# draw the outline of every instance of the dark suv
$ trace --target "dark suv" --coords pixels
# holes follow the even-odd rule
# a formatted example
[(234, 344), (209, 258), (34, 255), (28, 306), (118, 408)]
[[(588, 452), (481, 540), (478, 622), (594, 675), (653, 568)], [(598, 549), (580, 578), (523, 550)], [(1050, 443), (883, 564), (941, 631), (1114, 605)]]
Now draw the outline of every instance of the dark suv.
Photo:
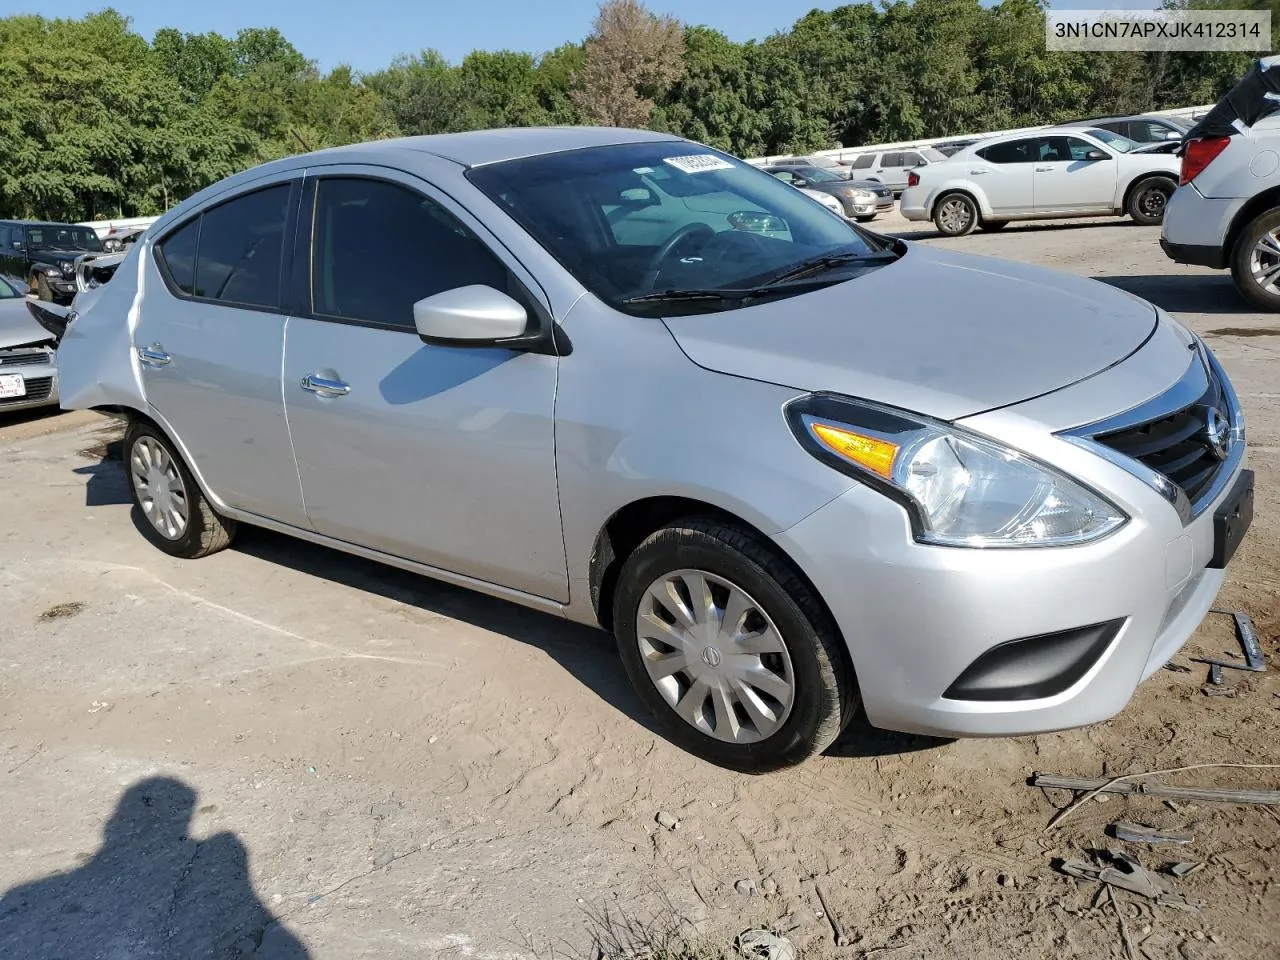
[(76, 260), (84, 254), (101, 255), (105, 250), (92, 227), (60, 223), (47, 223), (28, 221), (0, 221), (0, 275), (27, 284), (41, 299), (66, 304), (72, 300), (77, 290), (75, 271)]

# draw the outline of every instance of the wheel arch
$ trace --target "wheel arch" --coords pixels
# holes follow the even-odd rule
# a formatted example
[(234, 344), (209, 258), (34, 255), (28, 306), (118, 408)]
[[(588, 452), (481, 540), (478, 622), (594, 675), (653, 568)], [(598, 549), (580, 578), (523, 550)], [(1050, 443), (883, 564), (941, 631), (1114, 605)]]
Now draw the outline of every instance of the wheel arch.
[(126, 433), (129, 425), (135, 421), (140, 421), (157, 429), (172, 445), (191, 473), (205, 498), (220, 512), (227, 514), (233, 512), (225, 503), (210, 487), (199, 466), (190, 451), (164, 419), (153, 411), (144, 411), (132, 406), (114, 404), (103, 404), (88, 408), (126, 422)]
[(980, 219), (988, 218), (992, 212), (984, 194), (973, 183), (966, 181), (953, 181), (935, 189), (931, 195), (926, 208), (927, 218), (932, 219), (939, 203), (946, 197), (953, 194), (960, 194), (965, 196), (973, 202), (977, 208)]
[(1280, 184), (1269, 188), (1249, 199), (1234, 216), (1223, 240), (1222, 255), (1229, 262), (1233, 256), (1236, 243), (1245, 229), (1255, 218), (1269, 210), (1280, 207)]
[(800, 577), (835, 623), (835, 619), (825, 599), (800, 565), (785, 550), (753, 524), (731, 511), (702, 500), (679, 496), (650, 496), (629, 503), (615, 511), (601, 527), (596, 537), (590, 558), (588, 582), (591, 602), (599, 625), (607, 631), (612, 631), (612, 610), (618, 575), (627, 557), (652, 533), (679, 520), (695, 517), (711, 518), (751, 533), (770, 549)]

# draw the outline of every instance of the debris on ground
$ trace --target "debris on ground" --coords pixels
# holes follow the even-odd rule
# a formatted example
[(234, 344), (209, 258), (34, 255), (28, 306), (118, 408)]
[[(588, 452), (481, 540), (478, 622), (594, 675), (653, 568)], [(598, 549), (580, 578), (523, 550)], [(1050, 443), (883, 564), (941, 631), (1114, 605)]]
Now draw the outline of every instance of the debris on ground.
[(738, 894), (745, 896), (754, 896), (757, 892), (757, 887), (756, 882), (752, 879), (747, 878), (739, 880), (735, 884), (735, 889)]
[(789, 939), (762, 929), (757, 928), (745, 931), (738, 936), (736, 944), (739, 953), (748, 960), (795, 960), (796, 950)]
[(659, 811), (654, 819), (659, 825), (669, 830), (676, 830), (679, 825), (679, 819), (664, 811)]
[(1207, 696), (1216, 697), (1228, 697), (1233, 698), (1237, 696), (1238, 692), (1237, 688), (1232, 686), (1217, 685), (1212, 681), (1208, 684), (1202, 686), (1202, 693)]
[(1170, 865), (1167, 869), (1170, 874), (1179, 878), (1187, 876), (1203, 868), (1206, 864), (1201, 861), (1182, 861)]
[(1221, 669), (1226, 668), (1254, 672), (1266, 672), (1265, 658), (1255, 629), (1249, 616), (1241, 610), (1231, 611), (1214, 608), (1209, 613), (1231, 615), (1235, 623), (1236, 635), (1245, 659), (1243, 663), (1212, 658), (1192, 658), (1194, 661), (1209, 664), (1211, 668), (1210, 682), (1216, 685), (1221, 683)]
[(1118, 822), (1111, 825), (1110, 832), (1113, 837), (1126, 842), (1147, 843), (1163, 843), (1186, 844), (1191, 843), (1194, 839), (1194, 835), (1188, 831), (1163, 830), (1143, 825), (1126, 822)]
[(1174, 892), (1162, 878), (1143, 867), (1136, 858), (1122, 852), (1108, 850), (1102, 852), (1114, 865), (1100, 866), (1082, 860), (1070, 859), (1058, 861), (1054, 866), (1061, 872), (1074, 878), (1095, 881), (1152, 899), (1160, 905), (1193, 910), (1198, 908), (1179, 893)]
[(830, 907), (821, 886), (815, 883), (815, 888), (823, 913), (831, 926), (836, 946), (842, 947), (847, 946), (850, 942), (838, 917)]
[(1070, 790), (1085, 793), (1070, 804), (1056, 812), (1045, 829), (1057, 826), (1089, 799), (1105, 793), (1146, 795), (1155, 797), (1213, 802), (1255, 804), (1269, 806), (1280, 806), (1280, 790), (1220, 788), (1216, 787), (1182, 786), (1130, 782), (1137, 778), (1167, 775), (1194, 770), (1232, 768), (1236, 769), (1269, 770), (1280, 769), (1280, 764), (1204, 763), (1168, 769), (1135, 773), (1107, 779), (1081, 778), (1038, 773), (1029, 778), (1028, 784), (1044, 789), (1053, 788)]

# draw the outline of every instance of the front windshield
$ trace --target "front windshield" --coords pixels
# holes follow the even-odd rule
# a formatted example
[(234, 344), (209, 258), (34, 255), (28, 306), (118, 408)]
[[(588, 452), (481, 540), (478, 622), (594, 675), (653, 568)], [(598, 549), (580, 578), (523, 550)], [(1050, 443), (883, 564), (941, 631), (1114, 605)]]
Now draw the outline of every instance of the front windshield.
[(96, 234), (91, 228), (59, 225), (43, 225), (28, 228), (26, 232), (28, 250), (79, 251), (102, 252), (103, 248)]
[(1135, 150), (1139, 144), (1125, 136), (1099, 128), (1090, 128), (1086, 132), (1105, 143), (1114, 150), (1125, 153)]
[[(888, 242), (857, 229), (782, 181), (737, 159), (683, 140), (610, 145), (538, 156), (472, 168), (467, 175), (474, 185), (504, 209), (590, 291), (616, 308), (638, 314), (655, 312), (625, 301), (672, 291), (732, 291), (763, 284), (818, 256), (873, 256), (889, 249)], [(722, 299), (712, 304), (663, 304), (663, 313), (735, 307)], [(834, 271), (821, 279), (828, 283), (848, 278)], [(788, 287), (770, 295), (788, 295), (802, 291)]]

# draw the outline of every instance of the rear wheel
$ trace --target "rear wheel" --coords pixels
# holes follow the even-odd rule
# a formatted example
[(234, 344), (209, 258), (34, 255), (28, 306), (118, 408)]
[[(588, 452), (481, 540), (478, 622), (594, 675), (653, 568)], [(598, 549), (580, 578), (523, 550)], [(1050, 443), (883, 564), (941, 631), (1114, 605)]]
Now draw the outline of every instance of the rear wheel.
[(1128, 213), (1135, 222), (1141, 225), (1158, 225), (1162, 222), (1166, 206), (1176, 187), (1172, 180), (1162, 177), (1157, 177), (1140, 182), (1131, 192), (1128, 203)]
[(984, 231), (993, 232), (1001, 230), (1007, 226), (1010, 221), (992, 220), (984, 220), (979, 223), (979, 228)]
[(1262, 309), (1280, 313), (1280, 209), (1272, 209), (1260, 215), (1248, 224), (1238, 237), (1232, 252), (1231, 267), (1233, 278), (1242, 295), (1252, 303)]
[(217, 514), (204, 496), (189, 469), (160, 430), (148, 422), (137, 420), (130, 425), (124, 440), (124, 459), (130, 483), (130, 490), (140, 531), (157, 548), (170, 555), (190, 559), (206, 556), (228, 547), (235, 532), (235, 522)]
[(933, 219), (938, 231), (947, 236), (962, 236), (971, 232), (977, 224), (979, 217), (979, 212), (973, 200), (965, 194), (954, 193), (943, 196), (938, 202)]
[(833, 619), (805, 581), (771, 546), (749, 531), (711, 519), (683, 520), (652, 534), (624, 561), (614, 599), (613, 622), (621, 658), (632, 683), (666, 736), (681, 747), (713, 763), (742, 771), (761, 772), (798, 763), (824, 750), (834, 741), (858, 704), (856, 685)]

